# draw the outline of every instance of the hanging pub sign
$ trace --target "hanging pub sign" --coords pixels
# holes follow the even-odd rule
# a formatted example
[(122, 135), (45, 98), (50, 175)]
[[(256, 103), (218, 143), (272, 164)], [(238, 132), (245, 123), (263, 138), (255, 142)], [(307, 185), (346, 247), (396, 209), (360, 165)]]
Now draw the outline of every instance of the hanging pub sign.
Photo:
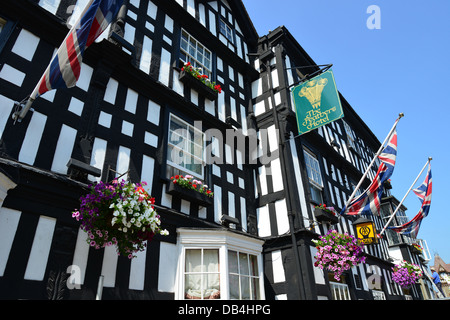
[(378, 241), (376, 230), (374, 222), (365, 218), (362, 217), (353, 222), (353, 226), (354, 226), (356, 231), (356, 235), (359, 240), (365, 244), (376, 244)]
[(299, 85), (292, 88), (291, 92), (295, 107), (299, 135), (306, 133), (319, 127), (343, 117), (343, 112), (338, 92), (336, 86), (333, 73), (331, 69)]

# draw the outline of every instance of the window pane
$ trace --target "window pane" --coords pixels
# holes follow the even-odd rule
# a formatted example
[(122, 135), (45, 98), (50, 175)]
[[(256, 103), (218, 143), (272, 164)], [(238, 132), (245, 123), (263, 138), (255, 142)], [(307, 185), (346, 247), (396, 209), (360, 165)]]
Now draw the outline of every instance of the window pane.
[(229, 272), (232, 273), (238, 273), (238, 265), (237, 256), (237, 252), (233, 251), (229, 250), (231, 251), (228, 251), (228, 262)]
[[(183, 164), (186, 169), (191, 171), (197, 175), (202, 175), (202, 165), (200, 164), (196, 164), (192, 163), (192, 164), (187, 163), (183, 163)], [(192, 162), (193, 162), (192, 158), (191, 160), (188, 160)]]
[(252, 278), (251, 281), (252, 299), (260, 299), (260, 295), (259, 294), (260, 291), (259, 286), (259, 278)]
[(190, 249), (186, 251), (185, 257), (186, 261), (186, 267), (185, 271), (188, 272), (200, 272), (202, 271), (201, 264), (201, 250), (199, 249)]
[(239, 253), (239, 257), (240, 273), (242, 275), (249, 275), (249, 270), (248, 255), (243, 253)]
[(219, 299), (220, 297), (220, 285), (219, 274), (207, 274), (203, 276), (203, 285), (205, 289), (204, 289), (202, 293), (204, 299)]
[(190, 299), (201, 299), (201, 275), (199, 274), (188, 274), (186, 275), (185, 276), (185, 298)]
[(230, 292), (230, 299), (240, 299), (239, 290), (239, 276), (237, 275), (229, 275), (229, 279), (230, 283), (229, 282)]
[(250, 255), (251, 273), (252, 276), (259, 276), (258, 268), (257, 257), (254, 255)]
[(181, 48), (186, 51), (187, 51), (188, 45), (187, 39), (182, 38), (181, 41)]
[[(205, 57), (204, 62), (203, 62), (206, 69), (210, 70), (211, 68), (211, 63), (209, 59)], [(204, 74), (206, 74), (205, 72)]]
[(242, 276), (241, 277), (241, 299), (244, 300), (249, 300), (250, 298), (250, 282), (248, 277)]
[(194, 45), (190, 44), (189, 47), (189, 54), (194, 57), (195, 57), (196, 53), (196, 49)]
[(207, 249), (209, 250), (204, 250), (204, 267), (205, 265), (204, 271), (209, 272), (218, 272), (219, 270), (219, 251), (215, 249)]

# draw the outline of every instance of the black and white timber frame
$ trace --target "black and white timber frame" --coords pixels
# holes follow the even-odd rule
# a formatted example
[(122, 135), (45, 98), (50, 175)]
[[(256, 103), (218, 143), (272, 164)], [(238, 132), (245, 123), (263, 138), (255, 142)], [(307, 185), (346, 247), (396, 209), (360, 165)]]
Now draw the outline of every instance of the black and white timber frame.
[[(167, 0), (125, 0), (116, 20), (107, 33), (86, 51), (79, 80), (74, 88), (50, 91), (35, 101), (33, 108), (19, 124), (12, 120), (15, 104), (30, 94), (67, 32), (73, 6), (80, 5), (76, 0), (2, 0), (0, 13), (0, 299), (95, 299), (100, 274), (104, 276), (102, 299), (183, 299), (183, 248), (203, 243), (194, 243), (195, 236), (213, 239), (217, 231), (217, 249), (230, 245), (258, 257), (260, 288), (258, 294), (259, 299), (333, 299), (333, 284), (327, 274), (313, 266), (315, 250), (312, 240), (327, 232), (332, 225), (317, 223), (313, 213), (314, 202), (305, 165), (304, 149), (315, 155), (324, 182), (320, 191), (325, 203), (341, 208), (380, 145), (378, 140), (346, 100), (341, 96), (345, 117), (298, 138), (290, 88), (308, 73), (317, 71), (316, 64), (283, 26), (259, 38), (241, 1)], [(86, 246), (85, 235), (70, 215), (90, 182), (107, 181), (125, 172), (131, 181), (148, 181), (148, 190), (156, 199), (164, 226), (171, 234), (167, 237), (155, 237), (143, 254), (133, 261), (115, 255), (114, 250), (95, 250)], [(269, 162), (260, 160), (261, 153), (237, 152), (225, 141), (215, 153), (223, 161), (205, 166), (204, 179), (214, 190), (214, 202), (207, 207), (167, 193), (167, 157), (168, 129), (171, 114), (192, 125), (197, 121), (202, 121), (202, 130), (217, 129), (224, 134), (233, 129), (246, 138), (249, 130), (268, 134)], [(391, 279), (392, 262), (388, 242), (383, 239), (378, 244), (366, 248), (367, 263), (346, 273), (344, 283), (351, 299), (387, 299), (424, 298), (418, 286), (406, 295)], [(181, 35), (183, 29), (211, 51), (212, 78), (224, 88), (215, 101), (211, 100), (179, 81)], [(66, 165), (71, 158), (101, 170), (101, 175), (76, 178), (70, 174)], [(82, 276), (72, 287), (63, 284), (71, 274), (71, 265), (80, 268)], [(341, 218), (333, 228), (354, 234), (351, 218)], [(222, 214), (239, 220), (240, 224), (232, 229), (221, 224)], [(374, 275), (382, 280), (379, 290), (372, 290), (368, 281)], [(381, 217), (372, 217), (378, 229), (384, 227)], [(376, 171), (375, 166), (363, 185), (367, 186)], [(229, 297), (224, 283), (222, 298)], [(258, 159), (257, 164), (248, 164), (254, 156)], [(411, 256), (414, 262), (420, 263), (418, 256)], [(59, 291), (55, 289), (54, 283), (62, 284)], [(406, 247), (401, 257), (409, 253)], [(333, 139), (340, 147), (332, 146)]]

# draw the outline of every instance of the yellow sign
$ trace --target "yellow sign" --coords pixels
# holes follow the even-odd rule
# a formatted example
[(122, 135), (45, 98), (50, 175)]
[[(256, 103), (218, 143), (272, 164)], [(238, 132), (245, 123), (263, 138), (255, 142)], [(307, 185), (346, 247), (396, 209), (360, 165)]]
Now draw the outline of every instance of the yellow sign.
[(365, 244), (373, 244), (377, 243), (377, 239), (375, 227), (373, 221), (369, 221), (367, 222), (360, 223), (355, 225), (357, 236), (358, 239)]

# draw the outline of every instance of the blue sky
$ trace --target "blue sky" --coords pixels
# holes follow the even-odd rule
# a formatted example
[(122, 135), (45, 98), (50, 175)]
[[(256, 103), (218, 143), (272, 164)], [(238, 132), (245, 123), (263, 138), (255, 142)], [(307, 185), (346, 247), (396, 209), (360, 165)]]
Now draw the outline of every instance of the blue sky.
[[(392, 192), (399, 200), (403, 198), (429, 157), (433, 158), (431, 165), (433, 180), (433, 190), (430, 213), (422, 222), (418, 237), (426, 240), (431, 254), (438, 253), (446, 263), (450, 263), (450, 209), (449, 178), (450, 136), (449, 132), (450, 88), (450, 0), (416, 1), (368, 0), (316, 0), (312, 1), (296, 0), (242, 0), (259, 35), (264, 35), (279, 26), (285, 26), (317, 64), (333, 64), (333, 70), (338, 89), (382, 143), (400, 112), (405, 114), (397, 126), (398, 142), (398, 151), (395, 169), (391, 179), (393, 187)], [(371, 4), (380, 8), (380, 29), (369, 29), (366, 24), (371, 15), (366, 10)], [(403, 204), (408, 208), (407, 214), (410, 218), (414, 217), (420, 208), (420, 202), (411, 191)], [(422, 183), (426, 174), (426, 169), (416, 182), (415, 187)]]

